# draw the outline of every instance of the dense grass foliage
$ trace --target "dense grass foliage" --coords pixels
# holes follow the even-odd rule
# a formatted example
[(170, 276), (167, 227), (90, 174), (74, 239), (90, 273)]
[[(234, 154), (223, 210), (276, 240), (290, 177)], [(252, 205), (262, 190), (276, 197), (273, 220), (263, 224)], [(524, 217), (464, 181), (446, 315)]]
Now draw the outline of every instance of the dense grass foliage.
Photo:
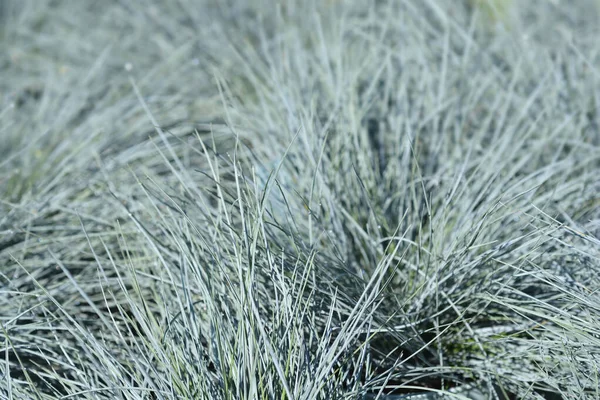
[(597, 1), (580, 0), (566, 6), (549, 0), (507, 1), (382, 0), (378, 1), (212, 1), (64, 1), (0, 1), (0, 399), (364, 399), (435, 398), (500, 399), (591, 399), (600, 397), (600, 54)]

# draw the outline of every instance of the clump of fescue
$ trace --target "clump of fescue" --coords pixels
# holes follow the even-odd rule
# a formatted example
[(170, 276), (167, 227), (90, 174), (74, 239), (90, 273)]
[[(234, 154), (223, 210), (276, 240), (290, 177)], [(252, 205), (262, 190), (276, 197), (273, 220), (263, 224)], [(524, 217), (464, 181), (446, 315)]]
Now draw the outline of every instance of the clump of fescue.
[[(598, 307), (600, 193), (596, 69), (599, 60), (589, 1), (567, 10), (540, 0), (521, 4), (513, 29), (489, 35), (474, 28), (471, 10), (444, 2), (292, 2), (267, 10), (258, 2), (164, 2), (145, 7), (101, 3), (23, 3), (13, 9), (2, 34), (8, 48), (0, 57), (7, 79), (0, 81), (0, 152), (0, 322), (0, 393), (7, 398), (238, 399), (390, 399), (410, 392), (485, 398), (597, 398), (600, 315)], [(493, 5), (490, 21), (504, 14), (508, 2), (476, 2), (478, 8)], [(557, 36), (550, 47), (542, 31)]]

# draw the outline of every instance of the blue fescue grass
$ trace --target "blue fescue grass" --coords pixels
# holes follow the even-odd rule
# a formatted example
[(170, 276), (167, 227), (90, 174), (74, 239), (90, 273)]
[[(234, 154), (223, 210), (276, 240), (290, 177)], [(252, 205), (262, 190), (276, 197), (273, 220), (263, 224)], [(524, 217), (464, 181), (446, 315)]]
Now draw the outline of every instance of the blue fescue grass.
[(542, 0), (524, 3), (417, 1), (386, 2), (290, 1), (272, 7), (260, 2), (183, 1), (162, 3), (2, 2), (0, 106), (0, 322), (0, 395), (12, 399), (88, 398), (155, 399), (281, 399), (516, 398), (597, 398), (600, 323), (598, 303), (600, 194), (599, 168), (597, 4), (591, 0), (569, 7)]

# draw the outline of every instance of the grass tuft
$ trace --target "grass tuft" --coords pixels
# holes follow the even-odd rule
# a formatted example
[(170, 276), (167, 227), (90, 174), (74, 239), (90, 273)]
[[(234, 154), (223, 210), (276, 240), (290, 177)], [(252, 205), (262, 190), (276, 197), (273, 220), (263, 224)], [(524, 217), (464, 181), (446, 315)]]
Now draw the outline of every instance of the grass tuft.
[[(0, 399), (277, 399), (281, 400), (465, 398), (474, 399), (588, 399), (599, 398), (600, 314), (600, 180), (597, 1), (582, 0), (569, 7), (545, 0), (517, 3), (506, 1), (287, 1), (271, 8), (258, 1), (183, 1), (146, 4), (135, 2), (0, 1), (0, 69), (0, 266)], [(484, 29), (499, 22), (510, 29)]]

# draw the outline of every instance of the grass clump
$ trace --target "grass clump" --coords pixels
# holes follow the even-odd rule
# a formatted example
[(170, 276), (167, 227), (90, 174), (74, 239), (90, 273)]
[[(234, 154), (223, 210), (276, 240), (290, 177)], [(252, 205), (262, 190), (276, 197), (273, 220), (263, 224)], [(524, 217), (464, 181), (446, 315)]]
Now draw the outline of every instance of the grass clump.
[(479, 398), (585, 399), (598, 397), (600, 199), (597, 71), (598, 59), (593, 0), (565, 9), (542, 0), (524, 3), (507, 14), (512, 28), (491, 33), (477, 25), (473, 2), (413, 1), (391, 2), (287, 2), (268, 10), (259, 2), (184, 1), (155, 3), (19, 2), (2, 4), (2, 41), (0, 95), (0, 299), (0, 393), (7, 399), (93, 398), (152, 399), (318, 399)]

